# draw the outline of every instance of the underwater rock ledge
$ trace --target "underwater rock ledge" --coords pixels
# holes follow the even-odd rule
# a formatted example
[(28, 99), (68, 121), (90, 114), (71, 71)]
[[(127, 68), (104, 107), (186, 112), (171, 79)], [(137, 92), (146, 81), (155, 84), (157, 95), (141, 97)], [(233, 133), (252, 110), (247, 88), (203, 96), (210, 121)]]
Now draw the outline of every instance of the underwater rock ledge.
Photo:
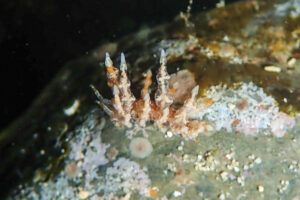
[[(30, 109), (13, 124), (0, 134), (0, 152), (2, 163), (0, 170), (2, 191), (9, 191), (8, 199), (205, 199), (272, 199), (276, 198), (287, 199), (300, 198), (299, 188), (300, 184), (300, 139), (299, 112), (300, 86), (298, 82), (300, 70), (299, 54), (300, 46), (300, 4), (297, 0), (285, 1), (243, 1), (190, 17), (188, 27), (186, 21), (179, 17), (169, 24), (163, 25), (128, 36), (115, 43), (105, 44), (93, 51), (88, 55), (68, 63), (33, 104)], [(177, 134), (177, 129), (171, 129), (163, 123), (163, 128), (152, 124), (156, 118), (144, 121), (141, 126), (125, 127), (128, 122), (137, 124), (137, 120), (129, 120), (119, 126), (115, 126), (105, 112), (94, 103), (95, 99), (93, 92), (88, 85), (93, 84), (108, 100), (113, 97), (107, 83), (104, 52), (109, 52), (114, 63), (120, 63), (119, 52), (125, 52), (128, 69), (128, 76), (132, 84), (131, 89), (134, 96), (139, 98), (149, 68), (155, 75), (159, 68), (160, 49), (164, 50), (171, 82), (168, 89), (175, 104), (171, 105), (174, 110), (182, 108), (192, 94), (202, 104), (197, 113), (194, 108), (188, 111), (189, 119), (206, 120), (213, 128), (185, 138), (185, 134)], [(152, 78), (154, 84), (148, 86), (147, 93), (142, 100), (154, 99), (153, 94), (159, 84)], [(199, 84), (199, 91), (191, 92)]]

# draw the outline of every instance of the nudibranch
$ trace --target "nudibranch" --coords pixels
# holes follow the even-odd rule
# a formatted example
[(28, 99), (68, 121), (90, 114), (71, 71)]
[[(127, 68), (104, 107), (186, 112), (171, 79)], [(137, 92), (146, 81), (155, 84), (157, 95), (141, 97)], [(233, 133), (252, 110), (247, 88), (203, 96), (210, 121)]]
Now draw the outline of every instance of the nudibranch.
[(98, 99), (97, 103), (110, 117), (112, 121), (118, 126), (124, 126), (131, 129), (134, 125), (142, 128), (146, 127), (147, 122), (151, 122), (157, 125), (157, 127), (163, 131), (169, 130), (176, 134), (179, 134), (186, 138), (194, 138), (201, 132), (211, 130), (211, 126), (205, 122), (189, 118), (188, 114), (197, 109), (196, 99), (199, 90), (199, 86), (196, 86), (192, 89), (190, 97), (180, 106), (174, 106), (172, 98), (170, 96), (169, 81), (170, 77), (167, 71), (167, 58), (164, 50), (161, 50), (160, 61), (160, 67), (156, 76), (157, 84), (157, 88), (154, 96), (154, 100), (150, 100), (149, 88), (152, 82), (152, 73), (149, 69), (146, 74), (146, 75), (140, 98), (136, 98), (131, 91), (130, 86), (131, 84), (127, 74), (127, 66), (124, 54), (121, 53), (119, 69), (115, 68), (111, 59), (108, 53), (106, 53), (105, 60), (105, 64), (107, 72), (108, 86), (112, 89), (113, 95), (113, 100), (106, 100), (92, 84), (91, 87)]

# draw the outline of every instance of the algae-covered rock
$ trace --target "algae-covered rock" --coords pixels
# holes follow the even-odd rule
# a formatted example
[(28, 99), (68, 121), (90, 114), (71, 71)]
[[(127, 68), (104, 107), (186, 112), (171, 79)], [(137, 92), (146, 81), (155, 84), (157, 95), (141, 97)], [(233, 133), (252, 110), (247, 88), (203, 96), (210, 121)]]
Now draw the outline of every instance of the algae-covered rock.
[[(149, 30), (128, 36), (114, 43), (104, 44), (90, 54), (68, 63), (34, 103), (27, 113), (7, 129), (1, 132), (0, 143), (2, 188), (9, 191), (8, 199), (300, 199), (300, 127), (299, 123), (300, 93), (299, 77), (300, 73), (299, 50), (300, 4), (297, 0), (285, 1), (244, 1), (195, 15), (183, 14), (172, 22)], [(120, 71), (115, 67), (121, 62)], [(97, 92), (99, 103), (95, 103)], [(119, 56), (120, 52), (124, 52), (125, 56)], [(90, 84), (94, 85), (94, 91), (90, 88)]]

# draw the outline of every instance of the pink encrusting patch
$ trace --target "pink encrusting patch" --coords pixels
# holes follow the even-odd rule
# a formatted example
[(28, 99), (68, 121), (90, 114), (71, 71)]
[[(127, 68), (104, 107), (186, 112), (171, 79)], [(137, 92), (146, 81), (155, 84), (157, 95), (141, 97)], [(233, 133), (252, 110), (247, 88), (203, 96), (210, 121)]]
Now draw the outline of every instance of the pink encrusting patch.
[(279, 137), (283, 137), (286, 133), (286, 131), (292, 129), (294, 127), (295, 123), (295, 118), (293, 117), (291, 117), (284, 113), (280, 112), (276, 118), (271, 122), (271, 129), (274, 136)]
[(133, 156), (137, 158), (141, 158), (142, 159), (147, 157), (151, 154), (153, 149), (152, 145), (149, 141), (148, 139), (140, 137), (136, 137), (138, 138), (133, 138), (130, 143), (129, 148), (132, 155)]
[(177, 74), (173, 74), (170, 76), (169, 87), (170, 87), (169, 94), (172, 99), (174, 103), (179, 103), (183, 104), (189, 97), (193, 88), (196, 86), (195, 78), (193, 73), (187, 70), (181, 70), (176, 73)]

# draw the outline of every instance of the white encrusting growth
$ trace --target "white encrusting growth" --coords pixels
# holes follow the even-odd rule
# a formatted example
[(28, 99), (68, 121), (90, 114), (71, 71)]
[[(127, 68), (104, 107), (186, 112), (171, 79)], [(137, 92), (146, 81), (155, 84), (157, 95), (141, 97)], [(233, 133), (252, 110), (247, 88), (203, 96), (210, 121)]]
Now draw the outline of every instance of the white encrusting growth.
[[(109, 155), (114, 147), (109, 144), (103, 142), (101, 136), (105, 123), (104, 117), (101, 120), (101, 126), (99, 126), (99, 118), (91, 113), (86, 121), (75, 129), (68, 137), (68, 143), (71, 151), (65, 152), (65, 159), (62, 160), (61, 164), (65, 164), (65, 169), (56, 174), (54, 178), (51, 178), (31, 184), (30, 182), (22, 184), (22, 190), (18, 194), (14, 194), (10, 199), (14, 199), (19, 200), (23, 199), (38, 200), (48, 200), (52, 199), (59, 200), (81, 200), (85, 199), (100, 200), (133, 199), (137, 193), (144, 199), (149, 197), (149, 191), (151, 187), (151, 180), (147, 168), (140, 165), (139, 163), (124, 157), (118, 156), (117, 160), (109, 160)], [(131, 145), (131, 155), (136, 159), (143, 159), (150, 155), (153, 149), (151, 144), (148, 140), (141, 138), (133, 138)]]
[(224, 129), (228, 132), (236, 131), (236, 133), (242, 133), (246, 135), (256, 135), (261, 132), (267, 135), (272, 134), (276, 137), (282, 137), (290, 130), (294, 127), (295, 121), (294, 117), (291, 117), (284, 113), (279, 111), (279, 108), (276, 104), (276, 100), (272, 97), (267, 95), (262, 88), (257, 87), (253, 82), (248, 83), (242, 83), (236, 84), (233, 88), (229, 88), (220, 85), (211, 87), (205, 94), (206, 98), (213, 99), (214, 103), (210, 107), (201, 106), (193, 112), (189, 112), (191, 117), (199, 121), (208, 121), (213, 124), (216, 131)]

